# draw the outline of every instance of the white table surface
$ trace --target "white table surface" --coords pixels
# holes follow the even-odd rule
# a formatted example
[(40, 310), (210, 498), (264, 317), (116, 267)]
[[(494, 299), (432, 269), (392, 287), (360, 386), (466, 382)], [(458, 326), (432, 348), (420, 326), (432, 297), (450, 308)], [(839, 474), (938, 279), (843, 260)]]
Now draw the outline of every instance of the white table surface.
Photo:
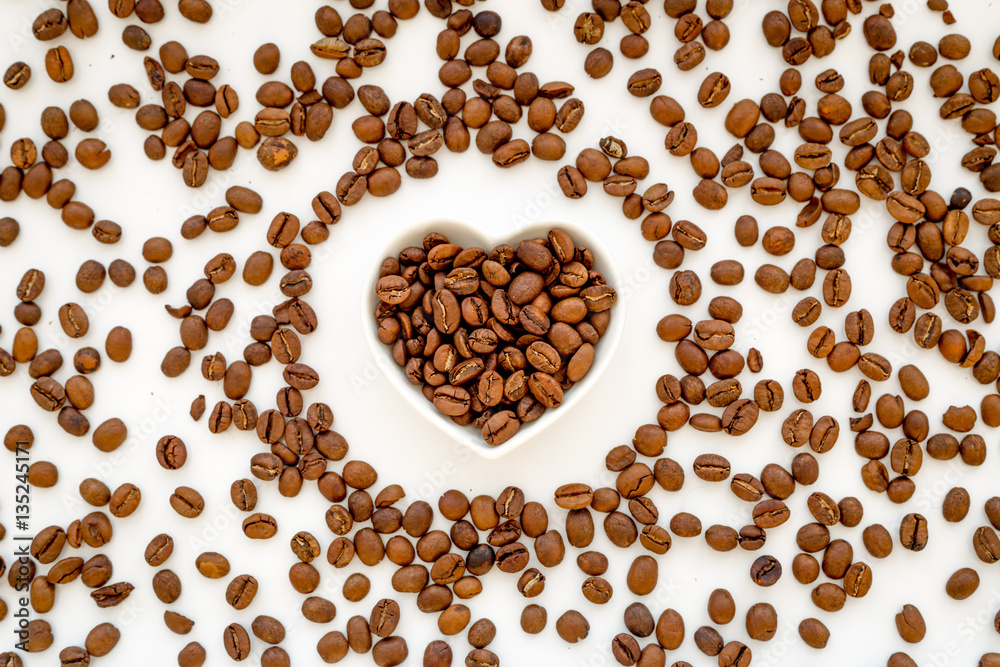
[[(697, 180), (685, 159), (669, 156), (663, 148), (664, 129), (648, 113), (648, 99), (635, 99), (625, 92), (627, 77), (641, 67), (658, 67), (665, 81), (659, 92), (679, 99), (698, 128), (700, 142), (721, 156), (734, 142), (721, 126), (731, 102), (775, 91), (785, 63), (760, 35), (760, 17), (785, 3), (739, 1), (727, 22), (733, 34), (729, 47), (682, 74), (672, 65), (676, 43), (660, 2), (651, 2), (650, 53), (636, 63), (621, 57), (616, 44), (626, 32), (620, 21), (608, 26), (602, 44), (615, 54), (615, 67), (607, 78), (591, 81), (582, 70), (586, 49), (571, 34), (575, 16), (590, 3), (572, 0), (557, 15), (544, 12), (536, 0), (518, 0), (504, 13), (500, 44), (519, 33), (531, 36), (535, 49), (527, 68), (542, 80), (568, 80), (586, 105), (586, 118), (568, 138), (567, 162), (609, 132), (625, 140), (653, 169), (645, 184), (666, 181), (678, 196), (667, 211), (675, 220), (691, 219), (710, 235), (706, 250), (688, 255), (683, 267), (701, 274), (705, 290), (701, 301), (678, 308), (666, 294), (671, 273), (652, 264), (652, 245), (622, 216), (619, 203), (594, 186), (582, 201), (565, 200), (554, 183), (557, 164), (535, 161), (500, 171), (473, 148), (462, 156), (440, 152), (440, 175), (426, 183), (405, 179), (399, 193), (384, 201), (369, 197), (345, 213), (308, 268), (316, 285), (307, 298), (321, 321), (316, 334), (304, 338), (303, 356), (323, 377), (319, 388), (307, 393), (307, 402), (324, 399), (336, 412), (335, 428), (351, 442), (350, 456), (373, 464), (380, 474), (376, 490), (392, 482), (407, 491), (405, 502), (423, 498), (434, 504), (443, 490), (496, 494), (510, 482), (550, 508), (550, 526), (562, 529), (565, 513), (552, 504), (552, 492), (560, 483), (614, 484), (602, 457), (613, 446), (630, 442), (635, 427), (656, 420), (654, 381), (664, 372), (679, 374), (671, 346), (655, 337), (655, 323), (670, 311), (703, 319), (710, 297), (727, 293), (745, 304), (736, 350), (758, 347), (765, 357), (761, 376), (744, 375), (745, 392), (757, 379), (776, 378), (786, 389), (785, 408), (762, 416), (750, 435), (738, 439), (686, 429), (670, 435), (666, 454), (681, 463), (688, 475), (683, 491), (651, 494), (664, 525), (680, 510), (696, 513), (705, 525), (750, 523), (751, 506), (734, 498), (725, 484), (712, 485), (691, 475), (691, 461), (704, 451), (729, 457), (734, 471), (756, 474), (769, 462), (790, 466), (792, 452), (778, 437), (781, 421), (795, 407), (789, 382), (798, 368), (816, 367), (823, 379), (823, 398), (808, 407), (817, 416), (830, 413), (841, 423), (838, 446), (820, 457), (821, 475), (815, 487), (837, 498), (855, 494), (865, 505), (863, 526), (831, 531), (873, 567), (875, 584), (867, 597), (826, 614), (791, 575), (796, 527), (809, 520), (804, 488), (790, 498), (792, 520), (771, 532), (759, 553), (710, 551), (703, 538), (674, 540), (673, 549), (660, 558), (659, 588), (643, 601), (657, 615), (669, 606), (684, 614), (688, 638), (667, 662), (687, 659), (693, 665), (715, 665), (694, 647), (693, 632), (707, 622), (707, 594), (728, 587), (736, 600), (737, 616), (721, 635), (748, 642), (756, 665), (883, 664), (893, 651), (907, 650), (921, 665), (974, 665), (983, 652), (1000, 648), (991, 620), (1000, 606), (1000, 566), (979, 563), (971, 548), (971, 533), (984, 522), (983, 501), (998, 492), (996, 434), (979, 424), (990, 451), (984, 466), (927, 459), (916, 478), (917, 493), (904, 507), (864, 489), (847, 428), (857, 370), (837, 376), (806, 353), (803, 332), (788, 317), (801, 294), (767, 295), (752, 282), (754, 268), (768, 260), (787, 269), (821, 244), (819, 226), (796, 231), (796, 250), (770, 259), (760, 248), (739, 249), (731, 233), (736, 218), (746, 212), (771, 225), (793, 226), (798, 207), (790, 202), (771, 210), (754, 204), (746, 191), (731, 192), (729, 205), (717, 213), (698, 208), (690, 193)], [(187, 641), (198, 640), (209, 650), (209, 665), (226, 664), (221, 629), (234, 620), (248, 627), (258, 613), (279, 617), (293, 665), (318, 664), (315, 642), (328, 630), (343, 630), (348, 617), (366, 615), (383, 595), (401, 599), (400, 633), (417, 665), (427, 642), (437, 638), (436, 616), (419, 613), (413, 600), (390, 589), (391, 563), (336, 571), (321, 556), (319, 594), (335, 601), (338, 617), (325, 627), (306, 622), (298, 612), (303, 597), (287, 584), (287, 568), (295, 562), (287, 541), (299, 530), (312, 530), (325, 547), (332, 538), (322, 518), (328, 505), (309, 482), (296, 499), (280, 498), (275, 485), (259, 483), (259, 510), (277, 517), (280, 529), (274, 540), (251, 543), (240, 531), (242, 517), (229, 502), (229, 482), (247, 475), (250, 455), (264, 449), (252, 434), (212, 435), (187, 415), (191, 399), (203, 392), (210, 407), (223, 397), (221, 386), (209, 386), (198, 372), (201, 354), (219, 350), (230, 360), (241, 358), (250, 319), (280, 301), (277, 271), (265, 288), (249, 288), (238, 277), (218, 287), (217, 296), (234, 300), (238, 312), (224, 333), (216, 333), (182, 378), (166, 380), (158, 370), (164, 351), (178, 343), (177, 324), (162, 308), (183, 303), (185, 290), (216, 252), (231, 252), (240, 264), (259, 247), (272, 215), (285, 210), (311, 221), (310, 199), (320, 190), (332, 189), (360, 146), (349, 128), (361, 105), (334, 112), (334, 125), (320, 145), (296, 139), (300, 152), (294, 165), (277, 175), (242, 151), (234, 167), (190, 191), (167, 160), (151, 164), (141, 150), (145, 134), (106, 98), (113, 83), (130, 82), (141, 91), (143, 104), (159, 99), (145, 82), (141, 55), (125, 48), (120, 30), (137, 20), (118, 21), (96, 0), (102, 30), (84, 43), (66, 33), (56, 43), (69, 47), (76, 64), (76, 78), (57, 86), (44, 75), (44, 48), (29, 36), (32, 19), (54, 2), (6, 2), (0, 5), (0, 65), (26, 60), (34, 71), (29, 85), (18, 92), (0, 88), (8, 123), (0, 134), (0, 152), (22, 135), (43, 143), (38, 114), (47, 106), (86, 97), (99, 107), (102, 137), (114, 152), (110, 164), (96, 173), (68, 166), (57, 173), (73, 179), (99, 218), (115, 220), (125, 229), (121, 244), (103, 247), (86, 233), (66, 229), (55, 211), (24, 196), (0, 209), (21, 222), (21, 235), (12, 247), (0, 249), (0, 346), (9, 349), (18, 324), (13, 318), (14, 286), (29, 266), (45, 270), (43, 318), (36, 328), (42, 346), (60, 348), (69, 360), (77, 344), (102, 348), (107, 331), (118, 324), (131, 328), (135, 342), (132, 360), (120, 366), (107, 360), (94, 377), (97, 403), (87, 413), (93, 427), (114, 415), (127, 422), (131, 439), (112, 456), (68, 435), (29, 398), (26, 369), (0, 382), (0, 425), (30, 424), (36, 437), (31, 461), (50, 460), (59, 465), (60, 481), (54, 488), (32, 490), (32, 528), (64, 525), (90, 511), (77, 494), (78, 481), (91, 475), (103, 479), (112, 489), (128, 481), (141, 486), (143, 500), (132, 517), (114, 521), (115, 538), (104, 551), (114, 562), (114, 581), (126, 580), (137, 586), (125, 605), (97, 611), (80, 582), (58, 589), (52, 649), (26, 665), (54, 664), (57, 651), (81, 643), (99, 621), (114, 622), (122, 631), (122, 642), (96, 665), (171, 664)], [(615, 255), (623, 276), (618, 306), (629, 322), (614, 363), (600, 384), (543, 436), (498, 461), (483, 461), (423, 422), (386, 381), (363, 340), (357, 314), (373, 249), (401, 226), (438, 217), (461, 220), (514, 238), (525, 220), (574, 220), (596, 231)], [(630, 561), (646, 550), (613, 548), (599, 529), (592, 547), (608, 553), (616, 593), (609, 605), (596, 607), (581, 597), (583, 576), (569, 547), (562, 567), (549, 571), (545, 593), (532, 600), (549, 610), (549, 626), (538, 636), (523, 635), (515, 576), (492, 572), (484, 578), (485, 593), (467, 603), (475, 618), (491, 617), (499, 631), (491, 648), (509, 665), (611, 665), (610, 638), (622, 631)], [(319, 36), (312, 19), (318, 3), (223, 0), (209, 25), (195, 27), (167, 1), (167, 20), (147, 28), (155, 45), (179, 38), (191, 53), (217, 57), (222, 66), (217, 82), (230, 83), (241, 95), (240, 111), (223, 126), (230, 133), (238, 120), (253, 119), (255, 88), (267, 79), (251, 67), (252, 51), (262, 42), (275, 41), (283, 51), (279, 76), (300, 58), (313, 64), (320, 81), (333, 74), (333, 63), (312, 57), (307, 45)], [(947, 405), (977, 405), (990, 388), (885, 325), (888, 306), (905, 292), (883, 241), (890, 222), (881, 205), (865, 201), (844, 250), (854, 283), (851, 302), (838, 312), (827, 307), (817, 325), (827, 324), (842, 337), (844, 315), (867, 307), (874, 314), (877, 330), (872, 349), (895, 366), (916, 362), (931, 380), (931, 396), (918, 407), (928, 413), (933, 434)], [(434, 36), (444, 25), (423, 9), (388, 42), (388, 59), (359, 82), (383, 85), (393, 102), (444, 91), (437, 78)], [(908, 66), (917, 89), (904, 106), (935, 149), (927, 159), (935, 175), (932, 187), (946, 196), (962, 184), (981, 197), (978, 180), (958, 166), (971, 143), (957, 123), (937, 119), (938, 101), (929, 97), (929, 70)], [(164, 235), (175, 243), (167, 293), (151, 298), (138, 281), (124, 291), (109, 284), (89, 296), (74, 288), (75, 269), (85, 260), (125, 258), (144, 271), (140, 250), (146, 237)], [(164, 530), (176, 539), (168, 566), (181, 576), (185, 592), (171, 607), (197, 623), (190, 636), (172, 635), (162, 623), (165, 606), (152, 595), (152, 569), (141, 560), (147, 540)], [(237, 231), (183, 242), (178, 228), (187, 217), (223, 203), (224, 190), (235, 183), (256, 189), (265, 198), (262, 214), (243, 216)], [(870, 52), (861, 35), (862, 17), (852, 17), (853, 32), (830, 57), (803, 66), (802, 94), (812, 110), (814, 75), (835, 66), (848, 79), (843, 94), (860, 110)], [(1000, 10), (991, 1), (953, 2), (974, 54), (957, 66), (966, 74), (997, 63), (990, 56)], [(930, 526), (930, 545), (921, 554), (896, 549), (878, 562), (861, 542), (862, 527), (881, 522), (895, 537), (907, 511), (925, 514)], [(253, 604), (240, 613), (223, 600), (228, 579), (209, 581), (196, 574), (194, 557), (202, 551), (222, 551), (232, 563), (232, 575), (250, 573), (262, 588)], [(920, 39), (933, 42), (950, 30), (921, 0), (894, 3), (900, 48)], [(742, 619), (750, 605), (766, 600), (778, 609), (779, 633), (769, 642), (748, 641)], [(12, 517), (13, 455), (0, 456), (0, 514), (7, 533), (0, 551), (10, 565), (14, 533)], [(896, 634), (893, 618), (905, 602), (918, 605), (929, 624), (925, 641), (909, 647)], [(60, 304), (75, 300), (87, 309), (92, 331), (77, 343), (63, 339), (56, 314)], [(708, 72), (725, 71), (733, 92), (719, 109), (701, 110), (693, 97)], [(184, 469), (165, 473), (154, 461), (156, 439), (168, 433), (183, 438), (190, 454)], [(208, 503), (204, 514), (194, 521), (178, 517), (167, 498), (178, 485), (198, 488)], [(591, 635), (573, 647), (558, 639), (554, 620), (575, 607), (590, 619)], [(754, 558), (766, 552), (780, 558), (786, 573), (774, 588), (755, 587), (747, 573)], [(952, 486), (964, 486), (973, 494), (969, 517), (959, 524), (945, 524), (939, 503)], [(963, 602), (946, 598), (943, 584), (954, 570), (968, 565), (980, 572), (982, 584)], [(281, 368), (276, 363), (257, 369), (250, 397), (261, 412), (272, 404)], [(747, 267), (747, 279), (737, 288), (719, 288), (707, 278), (711, 264), (736, 257)], [(819, 617), (833, 633), (826, 651), (811, 650), (798, 638), (796, 627), (806, 617)], [(339, 594), (344, 577), (359, 570), (372, 578), (372, 592), (360, 603), (348, 603)], [(0, 629), (4, 649), (10, 646), (16, 600), (4, 581), (0, 595), (12, 608)], [(790, 156), (799, 135), (778, 126), (775, 147)], [(973, 224), (966, 246), (980, 254), (988, 246), (985, 229)], [(463, 634), (450, 642), (458, 665), (469, 650)], [(974, 325), (996, 347), (996, 326)], [(75, 128), (65, 142), (70, 149), (85, 135)], [(895, 378), (874, 391), (900, 393)], [(334, 3), (345, 19), (353, 12), (344, 1)], [(366, 664), (370, 660), (353, 654), (343, 664)], [(853, 174), (843, 172), (841, 184), (852, 188)], [(532, 137), (524, 121), (514, 136)], [(809, 293), (819, 297), (822, 273)]]

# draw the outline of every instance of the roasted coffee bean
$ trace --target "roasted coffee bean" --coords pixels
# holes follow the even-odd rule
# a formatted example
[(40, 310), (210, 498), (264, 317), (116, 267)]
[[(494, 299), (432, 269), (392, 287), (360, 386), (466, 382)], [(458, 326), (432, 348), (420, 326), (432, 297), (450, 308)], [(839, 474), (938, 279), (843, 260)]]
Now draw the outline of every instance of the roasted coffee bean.
[(759, 603), (754, 605), (747, 611), (746, 618), (746, 626), (748, 634), (751, 638), (761, 641), (766, 641), (772, 638), (776, 632), (777, 624), (777, 613), (771, 604), (765, 603)]
[(250, 655), (251, 646), (249, 635), (243, 626), (237, 623), (232, 623), (223, 630), (223, 643), (227, 654), (235, 661), (241, 661)]
[(19, 61), (11, 65), (7, 70), (4, 76), (4, 83), (13, 90), (21, 89), (30, 80), (31, 70), (27, 64)]
[[(737, 535), (738, 539), (738, 545), (744, 549), (752, 551), (757, 550), (763, 546), (766, 540), (766, 535), (763, 530), (753, 525), (749, 525), (741, 528)], [(731, 546), (726, 550), (731, 550)]]
[(109, 654), (117, 644), (121, 635), (120, 630), (111, 623), (101, 623), (92, 628), (88, 634), (84, 644), (86, 651), (90, 656), (101, 657)]
[(588, 636), (590, 628), (590, 624), (583, 615), (573, 609), (566, 612), (557, 620), (556, 625), (557, 632), (562, 639), (568, 643), (575, 643)]
[(830, 583), (822, 583), (812, 590), (812, 599), (814, 604), (821, 609), (825, 611), (838, 611), (843, 608), (846, 599), (846, 595), (844, 591), (840, 586)]
[(986, 515), (993, 527), (1000, 530), (1000, 498), (997, 497), (993, 497), (986, 501), (984, 508), (985, 508)]
[(919, 610), (913, 605), (907, 604), (903, 606), (902, 611), (896, 615), (896, 626), (901, 638), (910, 643), (916, 643), (922, 640), (926, 632), (926, 626), (923, 618)]
[(761, 586), (770, 586), (775, 584), (781, 576), (782, 569), (779, 561), (771, 556), (762, 556), (755, 560), (750, 569), (750, 577), (753, 582)]
[(181, 486), (176, 489), (169, 499), (172, 508), (180, 515), (187, 518), (194, 518), (201, 514), (204, 508), (204, 500), (201, 495), (195, 490), (189, 487)]
[(116, 606), (122, 603), (130, 594), (134, 588), (132, 584), (125, 582), (121, 582), (99, 588), (91, 592), (91, 596), (99, 608), (104, 608)]
[(950, 598), (961, 600), (968, 598), (977, 590), (980, 580), (978, 573), (974, 570), (970, 568), (961, 568), (951, 575), (946, 584), (946, 591)]
[(927, 522), (925, 518), (919, 514), (912, 513), (904, 516), (900, 524), (899, 537), (900, 535), (900, 542), (903, 547), (912, 551), (919, 551), (926, 547), (928, 539), (928, 531)]
[(698, 456), (693, 465), (693, 470), (697, 476), (707, 481), (722, 481), (728, 478), (730, 473), (730, 466), (729, 461), (720, 456), (711, 454), (707, 454)]
[(985, 563), (994, 563), (1000, 560), (1000, 538), (997, 537), (997, 533), (991, 528), (986, 525), (977, 529), (973, 536), (973, 547), (978, 558)]
[(120, 518), (129, 516), (137, 509), (141, 499), (141, 492), (134, 484), (123, 484), (111, 495), (109, 503), (109, 509), (112, 515)]
[(598, 576), (592, 576), (585, 580), (582, 586), (583, 595), (589, 601), (595, 604), (604, 604), (608, 602), (613, 594), (612, 586), (604, 579)]
[(822, 622), (817, 619), (812, 618), (808, 618), (799, 623), (798, 629), (799, 635), (807, 645), (813, 648), (821, 649), (826, 647), (830, 636), (830, 632)]
[(792, 570), (795, 577), (798, 582), (804, 584), (811, 584), (818, 578), (820, 570), (820, 566), (815, 558), (808, 554), (798, 554), (793, 561)]
[(780, 500), (767, 500), (759, 502), (754, 508), (753, 513), (754, 524), (763, 529), (773, 528), (785, 522), (789, 515), (789, 511), (786, 505)]

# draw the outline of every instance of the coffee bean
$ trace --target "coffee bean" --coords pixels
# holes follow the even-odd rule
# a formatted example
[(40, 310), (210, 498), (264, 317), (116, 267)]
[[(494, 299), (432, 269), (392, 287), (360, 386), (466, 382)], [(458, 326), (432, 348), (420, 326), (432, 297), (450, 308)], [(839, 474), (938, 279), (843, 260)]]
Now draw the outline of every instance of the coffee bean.
[(762, 501), (755, 506), (753, 512), (753, 518), (755, 525), (763, 529), (767, 529), (777, 527), (786, 521), (789, 515), (789, 511), (786, 505), (782, 501), (774, 499)]
[(738, 545), (742, 548), (752, 551), (757, 550), (763, 546), (766, 540), (766, 535), (763, 530), (753, 525), (749, 525), (741, 528), (738, 534)]
[(716, 589), (710, 594), (708, 604), (708, 610), (709, 616), (713, 622), (721, 625), (729, 623), (735, 617), (735, 603), (731, 594), (726, 589)]
[(896, 615), (896, 626), (901, 638), (910, 643), (916, 643), (922, 640), (926, 632), (926, 626), (923, 618), (919, 610), (913, 605), (905, 604), (902, 611)]
[(775, 584), (781, 576), (782, 569), (779, 561), (772, 556), (762, 556), (755, 560), (750, 569), (750, 577), (753, 582), (760, 586), (770, 586)]
[(750, 607), (746, 615), (746, 628), (749, 636), (753, 639), (764, 641), (771, 639), (776, 631), (777, 623), (777, 614), (773, 606), (767, 603), (759, 603)]
[(109, 509), (112, 515), (121, 518), (129, 516), (137, 509), (141, 499), (141, 492), (134, 484), (123, 484), (111, 495), (109, 503)]
[(761, 499), (764, 493), (764, 488), (759, 480), (748, 474), (741, 473), (733, 476), (730, 487), (734, 494), (741, 499), (750, 502), (755, 502)]
[(762, 205), (769, 206), (777, 205), (785, 199), (787, 191), (785, 184), (781, 180), (769, 177), (763, 177), (757, 179), (751, 183), (750, 190), (751, 197), (758, 203)]
[(164, 532), (152, 539), (146, 548), (144, 556), (147, 563), (153, 567), (157, 567), (163, 564), (171, 556), (173, 549), (173, 541), (171, 537)]
[(130, 594), (135, 587), (125, 581), (111, 585), (102, 587), (92, 591), (90, 595), (99, 608), (104, 608), (116, 606), (122, 603)]
[(970, 568), (963, 568), (956, 571), (949, 579), (946, 584), (946, 591), (950, 598), (961, 600), (968, 598), (978, 589), (980, 579), (978, 573), (974, 570)]
[(232, 623), (223, 630), (223, 641), (226, 652), (234, 661), (240, 661), (248, 657), (251, 649), (249, 635), (243, 626), (237, 623)]
[(984, 507), (987, 517), (994, 528), (1000, 530), (1000, 498), (996, 497), (993, 497), (987, 500)]
[(985, 563), (992, 563), (1000, 560), (1000, 539), (995, 531), (986, 525), (977, 529), (973, 537), (973, 544), (977, 557)]
[(795, 578), (800, 584), (810, 584), (815, 581), (819, 576), (819, 564), (814, 557), (808, 554), (798, 554), (792, 561), (792, 573)]
[(719, 655), (719, 665), (723, 667), (747, 667), (751, 662), (751, 650), (739, 641), (731, 641), (725, 645)]
[(164, 603), (169, 604), (177, 600), (181, 594), (181, 582), (178, 576), (171, 570), (166, 569), (157, 572), (154, 576), (152, 581), (154, 593)]
[(21, 89), (30, 80), (31, 70), (29, 66), (22, 62), (14, 62), (7, 70), (4, 76), (4, 81), (5, 85), (13, 90)]
[(612, 643), (612, 653), (616, 659), (620, 664), (627, 665), (637, 664), (639, 658), (641, 654), (641, 650), (636, 639), (627, 633), (620, 633), (613, 638)]
[(709, 210), (718, 210), (725, 207), (728, 200), (728, 195), (726, 189), (718, 183), (712, 180), (706, 179), (702, 179), (693, 191), (693, 195), (696, 201), (703, 207)]
[(182, 486), (177, 488), (170, 498), (170, 505), (180, 515), (187, 518), (194, 518), (201, 514), (204, 508), (204, 500), (201, 495), (195, 490), (189, 487)]
[(695, 643), (699, 650), (710, 656), (718, 656), (722, 651), (725, 645), (725, 641), (715, 628), (704, 626), (696, 630), (694, 637)]
[(590, 625), (584, 616), (575, 610), (569, 610), (559, 617), (556, 623), (557, 632), (562, 639), (568, 643), (576, 643), (582, 639), (585, 639), (589, 633)]
[(928, 531), (926, 519), (919, 514), (911, 513), (903, 517), (900, 526), (900, 542), (903, 547), (912, 551), (919, 551), (926, 547), (928, 539)]
[(821, 649), (826, 647), (830, 636), (830, 632), (822, 622), (817, 619), (811, 618), (802, 620), (798, 627), (799, 635), (807, 645), (813, 648)]
[(835, 584), (829, 583), (823, 583), (813, 589), (812, 598), (814, 604), (825, 611), (837, 611), (842, 608), (846, 599), (846, 595), (843, 589)]
[(650, 68), (637, 71), (631, 75), (627, 84), (627, 88), (630, 93), (637, 97), (646, 97), (655, 93), (659, 88), (662, 83), (662, 78), (660, 74), (657, 70)]
[(254, 539), (268, 539), (276, 534), (278, 528), (276, 520), (269, 515), (259, 513), (255, 513), (245, 519), (243, 523), (243, 530), (247, 537)]
[(697, 131), (694, 125), (689, 122), (676, 122), (668, 132), (665, 139), (665, 147), (672, 155), (681, 156), (689, 155), (695, 148), (697, 141)]
[(723, 457), (712, 454), (704, 454), (697, 457), (693, 465), (693, 469), (696, 475), (702, 479), (715, 482), (722, 481), (728, 478), (730, 473), (730, 462)]
[[(282, 137), (268, 137), (259, 144), (257, 152), (258, 160), (264, 168), (270, 171), (279, 171), (290, 165), (297, 155), (298, 151), (294, 143)], [(188, 169), (187, 162), (184, 170)]]
[[(80, 579), (87, 587), (96, 588), (103, 586), (110, 580), (113, 568), (111, 562), (106, 556), (100, 554), (90, 559), (83, 564), (80, 575)], [(87, 536), (94, 545), (100, 546), (105, 537), (105, 535), (89, 533)], [(91, 524), (88, 528), (95, 528), (102, 529), (107, 526), (94, 526)]]
[(109, 654), (117, 644), (120, 638), (121, 634), (117, 627), (110, 623), (105, 622), (97, 625), (91, 629), (86, 638), (84, 645), (87, 652), (91, 656), (98, 657), (102, 657)]
[(657, 326), (657, 334), (662, 340), (670, 342), (677, 342), (684, 339), (691, 333), (693, 329), (691, 321), (682, 315), (673, 314), (675, 315), (669, 315), (660, 320)]

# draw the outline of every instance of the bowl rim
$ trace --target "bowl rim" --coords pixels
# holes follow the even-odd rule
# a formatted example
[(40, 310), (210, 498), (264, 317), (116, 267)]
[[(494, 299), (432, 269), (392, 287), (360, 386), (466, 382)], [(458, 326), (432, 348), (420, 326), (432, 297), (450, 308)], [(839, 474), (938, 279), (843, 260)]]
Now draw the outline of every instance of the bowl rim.
[[(485, 229), (455, 219), (443, 217), (425, 219), (401, 227), (381, 244), (362, 283), (361, 314), (363, 335), (377, 365), (388, 382), (412, 407), (451, 439), (462, 444), (486, 459), (492, 460), (508, 454), (538, 436), (571, 411), (610, 366), (624, 334), (625, 317), (620, 270), (612, 254), (597, 234), (581, 223), (564, 220), (543, 220), (520, 225), (515, 228)], [(376, 323), (373, 313), (378, 301), (374, 287), (385, 258), (393, 256), (407, 246), (419, 246), (427, 233), (438, 232), (464, 247), (491, 247), (501, 243), (545, 236), (551, 229), (564, 229), (578, 245), (587, 246), (594, 253), (594, 266), (616, 290), (618, 297), (608, 329), (595, 348), (595, 360), (587, 376), (569, 391), (558, 409), (548, 410), (537, 420), (528, 424), (509, 440), (498, 446), (489, 446), (476, 429), (451, 422), (436, 411), (417, 386), (410, 382), (391, 358), (390, 349), (378, 340)]]

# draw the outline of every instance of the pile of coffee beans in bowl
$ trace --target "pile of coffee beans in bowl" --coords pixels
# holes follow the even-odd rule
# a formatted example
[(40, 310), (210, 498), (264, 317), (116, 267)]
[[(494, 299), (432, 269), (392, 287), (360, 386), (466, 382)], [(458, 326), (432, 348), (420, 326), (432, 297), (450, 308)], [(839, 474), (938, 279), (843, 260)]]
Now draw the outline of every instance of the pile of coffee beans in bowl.
[(545, 238), (524, 239), (514, 245), (502, 244), (490, 249), (457, 245), (438, 232), (426, 235), (421, 245), (403, 248), (397, 256), (385, 258), (374, 289), (379, 301), (374, 313), (380, 342), (391, 347), (393, 360), (443, 415), (458, 423), (480, 429), (485, 442), (496, 447), (511, 439), (523, 425), (562, 405), (565, 392), (585, 377), (593, 365), (596, 345), (607, 330), (617, 293), (593, 267), (594, 261), (592, 250), (575, 244), (570, 234), (560, 229), (551, 229)]

